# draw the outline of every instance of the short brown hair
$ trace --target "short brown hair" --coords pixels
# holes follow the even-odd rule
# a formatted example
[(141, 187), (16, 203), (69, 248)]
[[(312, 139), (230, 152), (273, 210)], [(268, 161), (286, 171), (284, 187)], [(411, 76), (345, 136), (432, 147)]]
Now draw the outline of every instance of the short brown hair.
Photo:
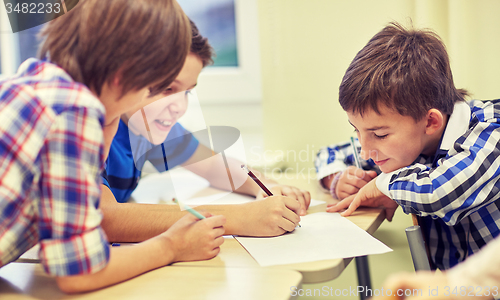
[(122, 95), (131, 90), (138, 90), (148, 86), (154, 86), (151, 90), (153, 95), (164, 91), (180, 72), (190, 47), (191, 35), (189, 20), (175, 0), (82, 0), (68, 13), (50, 22), (44, 29), (41, 35), (44, 39), (39, 52), (41, 58), (48, 58), (67, 72), (76, 81), (80, 82), (93, 89), (100, 95), (104, 83), (109, 83), (115, 76), (119, 76), (122, 89)]
[(424, 117), (429, 109), (435, 108), (446, 114), (452, 114), (455, 102), (463, 101), (467, 94), (465, 90), (455, 88), (448, 57), (445, 46), (437, 34), (429, 30), (407, 29), (396, 23), (391, 23), (372, 38), (362, 50), (358, 52), (345, 73), (339, 89), (339, 102), (344, 110), (362, 114), (370, 108), (379, 114), (379, 103), (395, 110), (401, 115), (410, 116), (417, 121)]
[(194, 22), (190, 20), (190, 23), (192, 32), (192, 36), (191, 47), (190, 52), (194, 54), (200, 58), (204, 67), (213, 64), (213, 58), (215, 55), (214, 49), (212, 47), (209, 43), (207, 38), (201, 35), (197, 27)]

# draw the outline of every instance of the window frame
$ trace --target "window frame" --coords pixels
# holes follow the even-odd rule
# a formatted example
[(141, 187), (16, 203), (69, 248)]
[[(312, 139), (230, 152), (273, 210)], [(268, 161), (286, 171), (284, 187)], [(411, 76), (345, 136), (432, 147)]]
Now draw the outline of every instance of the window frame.
[(19, 40), (18, 33), (13, 33), (9, 21), (6, 10), (3, 4), (0, 7), (0, 44), (1, 56), (0, 58), (2, 63), (0, 73), (0, 78), (6, 77), (15, 74), (20, 63)]
[[(255, 104), (261, 102), (262, 92), (258, 22), (257, 0), (235, 0), (235, 22), (237, 38), (238, 67), (210, 67), (203, 70), (199, 77), (197, 88), (198, 94), (203, 103), (210, 104), (222, 104), (226, 103), (237, 104)], [(18, 32), (13, 34), (4, 5), (0, 5), (0, 43), (2, 67), (0, 71), (0, 79), (15, 73), (20, 63), (19, 40)]]
[(262, 98), (262, 91), (259, 38), (258, 23), (258, 15), (257, 0), (235, 0), (235, 20), (238, 57), (238, 67), (209, 67), (204, 69), (199, 77), (197, 88), (197, 92), (201, 102), (207, 104), (219, 104), (230, 103), (234, 104), (255, 103), (260, 103)]

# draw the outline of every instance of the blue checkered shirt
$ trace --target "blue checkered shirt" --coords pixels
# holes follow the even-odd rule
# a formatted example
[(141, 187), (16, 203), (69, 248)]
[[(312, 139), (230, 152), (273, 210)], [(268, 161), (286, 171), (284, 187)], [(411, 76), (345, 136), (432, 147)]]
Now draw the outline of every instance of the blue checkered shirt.
[[(413, 213), (421, 217), (420, 224), (429, 247), (432, 262), (436, 268), (447, 269), (452, 267), (476, 252), (500, 233), (500, 181), (500, 100), (483, 102), (475, 100), (468, 103), (458, 103), (449, 119), (438, 150), (432, 158), (422, 155), (411, 165), (393, 172), (380, 174), (376, 179), (377, 187), (385, 194), (396, 201), (406, 214)], [(317, 155), (316, 164), (318, 174), (325, 176), (329, 175), (325, 168), (337, 160), (335, 156), (337, 152), (331, 151), (332, 147), (326, 147)]]

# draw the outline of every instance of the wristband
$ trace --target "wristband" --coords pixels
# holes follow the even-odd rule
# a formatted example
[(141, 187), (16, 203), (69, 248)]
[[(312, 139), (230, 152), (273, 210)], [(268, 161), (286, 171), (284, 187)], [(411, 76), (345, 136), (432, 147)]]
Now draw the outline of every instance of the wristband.
[(335, 189), (338, 182), (340, 178), (343, 173), (344, 172), (338, 172), (332, 181), (330, 185), (329, 191), (331, 195), (335, 200), (339, 200), (335, 192)]

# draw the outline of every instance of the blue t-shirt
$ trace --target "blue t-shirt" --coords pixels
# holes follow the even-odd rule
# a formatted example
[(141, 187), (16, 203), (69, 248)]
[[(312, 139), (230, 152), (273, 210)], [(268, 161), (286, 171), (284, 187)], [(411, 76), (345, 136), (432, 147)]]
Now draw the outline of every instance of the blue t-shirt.
[[(109, 155), (105, 165), (105, 169), (102, 175), (103, 184), (109, 187), (117, 201), (122, 203), (127, 201), (137, 186), (141, 175), (142, 168), (146, 160), (150, 161), (155, 167), (160, 172), (168, 170), (187, 161), (194, 153), (198, 146), (199, 142), (193, 135), (178, 123), (173, 126), (165, 141), (159, 145), (152, 145), (146, 138), (130, 133), (128, 127), (124, 122), (120, 120), (119, 127), (111, 145)], [(132, 153), (132, 146), (134, 150)]]

